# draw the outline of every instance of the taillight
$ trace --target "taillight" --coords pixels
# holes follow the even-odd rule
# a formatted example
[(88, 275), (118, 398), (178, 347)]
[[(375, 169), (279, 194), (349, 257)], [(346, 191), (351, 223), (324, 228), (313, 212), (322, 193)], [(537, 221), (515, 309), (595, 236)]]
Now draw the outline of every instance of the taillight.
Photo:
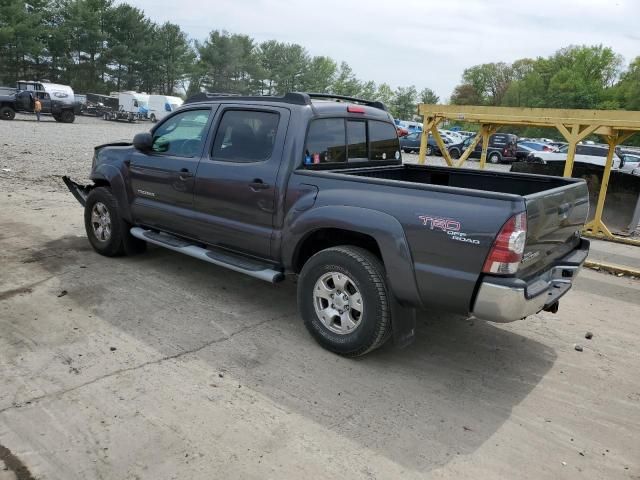
[(516, 273), (522, 258), (526, 241), (526, 214), (525, 212), (512, 216), (503, 226), (497, 236), (488, 255), (483, 267), (483, 273), (488, 273), (502, 275), (511, 275)]

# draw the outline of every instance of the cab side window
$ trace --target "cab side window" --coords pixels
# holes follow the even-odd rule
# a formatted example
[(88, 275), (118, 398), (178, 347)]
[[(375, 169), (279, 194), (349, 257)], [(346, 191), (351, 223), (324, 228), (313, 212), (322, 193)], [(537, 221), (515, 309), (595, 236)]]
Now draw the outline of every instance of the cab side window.
[(329, 118), (313, 120), (309, 128), (305, 150), (305, 157), (304, 164), (314, 164), (346, 162), (346, 139), (345, 122), (343, 118)]
[(155, 153), (188, 158), (192, 158), (198, 155), (202, 149), (206, 134), (206, 129), (210, 115), (210, 110), (192, 110), (183, 112), (173, 116), (160, 125), (154, 132), (153, 137), (152, 149)]
[(266, 111), (238, 110), (225, 110), (217, 130), (212, 153), (212, 159), (243, 163), (263, 161), (271, 157), (273, 150), (279, 122), (279, 113)]

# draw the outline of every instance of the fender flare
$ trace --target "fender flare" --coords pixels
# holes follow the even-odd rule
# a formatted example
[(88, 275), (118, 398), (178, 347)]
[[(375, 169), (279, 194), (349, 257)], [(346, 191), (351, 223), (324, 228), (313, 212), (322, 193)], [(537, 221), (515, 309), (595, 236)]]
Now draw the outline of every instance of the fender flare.
[(333, 228), (345, 230), (371, 236), (378, 244), (386, 270), (389, 289), (395, 299), (402, 304), (412, 307), (422, 308), (422, 304), (416, 281), (414, 264), (408, 242), (401, 224), (396, 218), (388, 214), (366, 208), (349, 206), (323, 206), (308, 210), (286, 222), (283, 236), (282, 259), (287, 270), (292, 270), (301, 246), (308, 236), (321, 229)]
[(107, 182), (110, 186), (112, 192), (116, 199), (117, 200), (122, 218), (131, 223), (133, 222), (128, 194), (122, 172), (117, 168), (110, 164), (101, 164), (93, 171), (90, 177), (94, 182)]

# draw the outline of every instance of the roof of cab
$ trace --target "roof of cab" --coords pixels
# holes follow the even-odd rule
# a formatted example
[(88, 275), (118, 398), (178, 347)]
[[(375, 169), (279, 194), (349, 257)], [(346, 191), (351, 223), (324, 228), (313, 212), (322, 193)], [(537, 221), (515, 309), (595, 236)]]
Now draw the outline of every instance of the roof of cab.
[[(281, 103), (293, 105), (310, 106), (319, 115), (342, 115), (346, 113), (357, 113), (386, 118), (391, 118), (383, 102), (366, 100), (353, 97), (320, 93), (309, 93), (291, 92), (281, 96), (244, 96), (232, 94), (201, 92), (187, 99), (183, 104), (215, 102), (249, 103), (253, 102), (266, 103)], [(349, 106), (355, 104), (362, 107), (357, 109)]]

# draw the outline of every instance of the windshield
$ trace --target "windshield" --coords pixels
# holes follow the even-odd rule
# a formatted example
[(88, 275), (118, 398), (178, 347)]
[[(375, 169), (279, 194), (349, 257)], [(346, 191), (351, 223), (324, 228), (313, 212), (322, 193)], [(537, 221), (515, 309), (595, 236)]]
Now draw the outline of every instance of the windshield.
[(537, 143), (531, 142), (524, 142), (520, 144), (522, 145), (536, 151), (543, 151), (545, 147), (545, 145)]

